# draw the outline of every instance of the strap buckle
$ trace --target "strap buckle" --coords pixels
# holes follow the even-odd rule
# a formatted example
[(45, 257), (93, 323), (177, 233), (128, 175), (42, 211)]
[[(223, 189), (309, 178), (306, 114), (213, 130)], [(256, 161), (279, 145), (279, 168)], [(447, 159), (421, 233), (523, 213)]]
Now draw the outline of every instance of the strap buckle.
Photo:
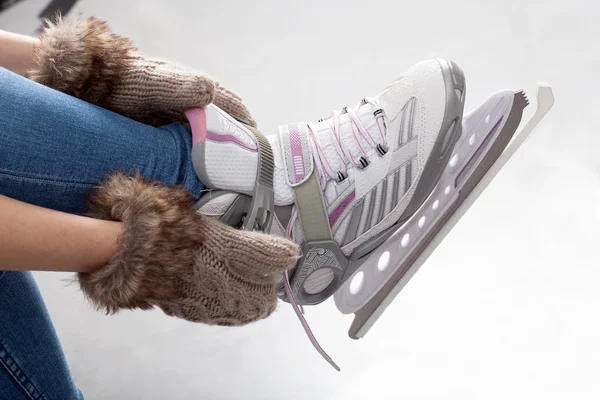
[(257, 137), (258, 153), (257, 179), (248, 214), (244, 218), (241, 229), (257, 231), (269, 233), (273, 222), (274, 202), (273, 176), (274, 174), (274, 158), (272, 149), (270, 144), (264, 135), (252, 127), (246, 127)]

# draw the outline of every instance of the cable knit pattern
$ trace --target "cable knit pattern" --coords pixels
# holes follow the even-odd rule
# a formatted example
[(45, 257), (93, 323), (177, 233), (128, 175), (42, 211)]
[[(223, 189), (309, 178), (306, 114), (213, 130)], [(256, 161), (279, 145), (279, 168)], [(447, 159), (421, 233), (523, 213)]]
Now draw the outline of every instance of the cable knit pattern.
[(66, 19), (59, 18), (54, 22), (48, 21), (40, 37), (40, 44), (36, 46), (34, 59), (26, 75), (32, 80), (144, 123), (156, 126), (177, 122), (186, 122), (184, 111), (191, 108), (203, 107), (210, 103), (214, 103), (228, 113), (252, 126), (257, 125), (239, 96), (223, 87), (213, 79), (205, 74), (164, 61), (147, 58), (139, 52), (130, 40), (112, 33), (106, 23), (93, 17), (83, 20), (79, 17)]
[(127, 176), (118, 172), (108, 178), (89, 195), (90, 215), (96, 218), (122, 221), (124, 226), (117, 253), (106, 266), (94, 272), (77, 274), (82, 291), (99, 308), (113, 314), (121, 309), (148, 309), (158, 305), (166, 314), (191, 321), (225, 326), (242, 325), (265, 318), (275, 310), (277, 302), (275, 284), (281, 272), (294, 266), (299, 256), (299, 249), (296, 244), (279, 237), (235, 229), (197, 213), (192, 208), (193, 199), (188, 192), (179, 187), (166, 187), (157, 182), (150, 182), (139, 176)]

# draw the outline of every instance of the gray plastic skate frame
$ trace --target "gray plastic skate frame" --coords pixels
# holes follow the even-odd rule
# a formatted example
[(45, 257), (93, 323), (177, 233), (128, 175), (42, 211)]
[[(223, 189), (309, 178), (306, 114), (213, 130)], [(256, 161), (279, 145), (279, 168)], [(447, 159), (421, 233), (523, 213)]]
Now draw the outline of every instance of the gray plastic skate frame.
[[(481, 106), (463, 119), (463, 133), (451, 152), (453, 156), (426, 200), (409, 217), (389, 229), (385, 236), (386, 240), (367, 252), (362, 252), (360, 262), (355, 264), (357, 257), (346, 257), (334, 240), (309, 240), (301, 246), (303, 254), (294, 271), (291, 281), (291, 291), (299, 305), (317, 304), (334, 295), (337, 307), (343, 313), (355, 313), (355, 317), (349, 332), (351, 339), (363, 338), (384, 311), (457, 222), (526, 139), (552, 106), (554, 102), (552, 90), (547, 84), (539, 84), (537, 96), (538, 102), (537, 110), (520, 131), (516, 133), (528, 102), (523, 92), (501, 91), (493, 95)], [(261, 135), (256, 132), (258, 137), (260, 160), (258, 170), (259, 178), (248, 214), (244, 221), (243, 228), (267, 231), (274, 217), (272, 180), (273, 168), (273, 155), (268, 143)], [(318, 269), (329, 268), (334, 274), (334, 280), (327, 288), (316, 294), (306, 293), (302, 287), (307, 278)], [(362, 274), (362, 282), (358, 283), (359, 290), (352, 290), (353, 281), (358, 274)], [(290, 301), (286, 292), (279, 291), (280, 298)], [(468, 148), (477, 149), (468, 154), (463, 151)], [(387, 259), (385, 268), (381, 264), (381, 259)], [(398, 251), (398, 242), (404, 248)], [(299, 208), (302, 214), (302, 204)]]

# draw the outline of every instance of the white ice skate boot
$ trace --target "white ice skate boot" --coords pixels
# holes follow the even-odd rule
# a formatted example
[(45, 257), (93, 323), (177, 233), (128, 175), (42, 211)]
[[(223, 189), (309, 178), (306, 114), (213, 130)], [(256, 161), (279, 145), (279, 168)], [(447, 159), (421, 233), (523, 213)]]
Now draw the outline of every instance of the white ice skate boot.
[[(261, 194), (263, 185), (270, 192), (266, 169), (273, 168), (268, 162), (259, 168), (259, 158), (268, 159), (262, 150), (271, 145), (274, 161), (273, 191), (276, 214), (269, 228), (263, 214), (268, 214), (272, 204), (262, 204), (263, 219), (259, 218), (253, 227), (281, 234), (288, 232), (291, 238), (303, 246), (304, 256), (291, 276), (291, 288), (296, 301), (304, 306), (318, 304), (331, 296), (368, 257), (370, 253), (386, 241), (399, 226), (411, 217), (431, 193), (448, 162), (454, 145), (461, 134), (465, 85), (463, 73), (455, 64), (444, 60), (431, 60), (415, 65), (392, 85), (374, 98), (365, 98), (354, 108), (345, 108), (316, 123), (299, 123), (282, 126), (278, 135), (267, 137), (265, 143), (261, 143), (256, 134), (213, 106), (204, 110), (206, 132), (197, 137), (193, 152), (197, 173), (206, 186), (220, 191), (207, 194), (199, 205), (201, 212), (217, 216), (227, 224), (238, 225), (252, 217), (251, 196), (257, 201), (264, 202), (270, 194)], [(281, 298), (286, 298), (282, 286)]]

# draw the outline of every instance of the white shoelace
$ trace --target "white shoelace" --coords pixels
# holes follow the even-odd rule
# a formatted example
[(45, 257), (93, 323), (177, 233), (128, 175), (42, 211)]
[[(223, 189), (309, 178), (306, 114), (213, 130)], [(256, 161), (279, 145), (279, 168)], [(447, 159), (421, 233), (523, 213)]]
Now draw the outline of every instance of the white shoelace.
[[(372, 148), (377, 148), (381, 155), (387, 153), (386, 138), (386, 126), (383, 120), (383, 113), (375, 101), (369, 98), (365, 98), (359, 104), (352, 108), (346, 108), (341, 112), (335, 109), (324, 121), (329, 121), (329, 129), (333, 146), (342, 168), (336, 171), (332, 167), (316, 137), (318, 130), (315, 124), (308, 123), (310, 143), (311, 149), (313, 153), (313, 158), (321, 179), (322, 187), (329, 180), (335, 180), (342, 181), (347, 178), (348, 174), (347, 170), (349, 166), (357, 168), (364, 168), (369, 164), (367, 151), (362, 144), (361, 138)], [(379, 133), (378, 138), (374, 138), (364, 125), (358, 115), (358, 111), (361, 107), (369, 105), (375, 110), (374, 115), (378, 128)], [(358, 147), (360, 154), (358, 159), (353, 155), (347, 143), (343, 138), (340, 117), (342, 114), (348, 114), (353, 137)]]
[[(386, 140), (386, 127), (383, 117), (383, 113), (375, 102), (366, 97), (360, 104), (351, 109), (345, 108), (344, 112), (348, 114), (353, 135), (358, 145), (361, 155), (357, 162), (342, 137), (340, 118), (342, 112), (334, 110), (328, 118), (330, 131), (333, 144), (342, 166), (342, 170), (334, 171), (329, 162), (326, 158), (322, 148), (316, 139), (315, 135), (318, 130), (314, 124), (308, 123), (310, 143), (314, 161), (320, 176), (323, 191), (328, 180), (335, 180), (342, 181), (348, 177), (347, 168), (351, 166), (358, 168), (364, 168), (368, 165), (367, 152), (361, 144), (360, 137), (364, 139), (371, 148), (376, 148), (382, 156), (387, 151)], [(284, 286), (285, 292), (297, 316), (311, 343), (323, 358), (338, 371), (342, 371), (339, 367), (320, 345), (312, 331), (309, 324), (304, 316), (304, 310), (297, 302), (291, 289), (288, 272), (284, 271)], [(380, 134), (378, 140), (374, 139), (371, 134), (364, 126), (358, 115), (359, 108), (366, 105), (370, 105), (375, 107), (374, 115)], [(292, 240), (292, 230), (297, 218), (297, 213), (295, 208), (287, 227), (287, 237)]]
[(298, 304), (292, 292), (289, 279), (288, 271), (284, 271), (284, 281), (285, 291), (295, 312), (299, 319), (309, 339), (315, 348), (327, 362), (333, 366), (337, 371), (342, 371), (339, 367), (320, 345), (318, 342), (311, 329), (310, 326), (304, 316), (304, 312), (302, 307)]

